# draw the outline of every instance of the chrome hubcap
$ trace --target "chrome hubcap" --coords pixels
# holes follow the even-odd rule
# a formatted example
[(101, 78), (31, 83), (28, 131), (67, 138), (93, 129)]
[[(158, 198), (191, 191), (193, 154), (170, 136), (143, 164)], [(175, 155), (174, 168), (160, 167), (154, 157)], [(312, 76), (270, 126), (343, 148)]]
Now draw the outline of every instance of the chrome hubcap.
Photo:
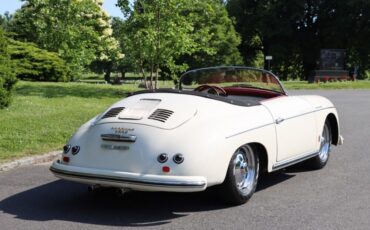
[(257, 170), (254, 156), (253, 151), (249, 146), (247, 146), (239, 149), (233, 163), (234, 163), (234, 174), (236, 185), (240, 193), (244, 195), (246, 195), (250, 193), (253, 189), (254, 184)]
[(321, 140), (321, 145), (319, 155), (319, 157), (322, 162), (326, 162), (328, 160), (330, 149), (330, 142), (331, 142), (330, 138), (330, 134), (328, 126), (325, 124), (322, 135)]

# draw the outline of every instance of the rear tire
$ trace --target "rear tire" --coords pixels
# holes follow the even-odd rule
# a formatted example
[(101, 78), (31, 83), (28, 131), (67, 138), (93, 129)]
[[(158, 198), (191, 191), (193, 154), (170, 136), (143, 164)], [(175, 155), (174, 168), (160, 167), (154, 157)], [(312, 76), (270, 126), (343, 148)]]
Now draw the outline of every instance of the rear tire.
[(332, 140), (331, 129), (330, 124), (328, 120), (326, 120), (324, 125), (323, 130), (321, 137), (321, 141), (319, 153), (318, 155), (307, 161), (308, 164), (310, 168), (315, 169), (320, 169), (324, 168), (327, 163), (329, 159), (331, 146)]
[(227, 203), (234, 205), (238, 205), (246, 203), (252, 196), (255, 190), (256, 189), (259, 171), (259, 160), (258, 156), (253, 148), (249, 145), (246, 145), (239, 148), (233, 155), (229, 163), (228, 169), (224, 183), (219, 187), (220, 193)]

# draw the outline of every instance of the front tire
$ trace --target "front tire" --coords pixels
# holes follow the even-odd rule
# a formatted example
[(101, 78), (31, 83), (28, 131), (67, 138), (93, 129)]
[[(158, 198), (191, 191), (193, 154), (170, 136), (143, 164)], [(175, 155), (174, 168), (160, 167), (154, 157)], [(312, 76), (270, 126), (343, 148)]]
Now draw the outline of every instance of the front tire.
[(256, 189), (259, 171), (259, 160), (258, 156), (253, 148), (249, 145), (246, 145), (239, 148), (233, 155), (230, 161), (225, 180), (220, 189), (223, 197), (227, 202), (233, 205), (238, 205), (246, 203), (251, 197)]
[(318, 155), (314, 157), (307, 162), (312, 169), (322, 169), (327, 163), (329, 159), (331, 146), (332, 140), (331, 129), (330, 124), (328, 120), (327, 119), (324, 125), (322, 135), (320, 139), (321, 139), (320, 149)]

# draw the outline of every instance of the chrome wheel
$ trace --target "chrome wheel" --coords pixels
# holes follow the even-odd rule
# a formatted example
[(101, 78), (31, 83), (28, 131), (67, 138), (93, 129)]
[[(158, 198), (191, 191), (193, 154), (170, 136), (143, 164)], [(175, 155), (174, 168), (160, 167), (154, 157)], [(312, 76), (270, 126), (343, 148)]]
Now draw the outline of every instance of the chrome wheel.
[(241, 148), (236, 152), (236, 155), (233, 162), (233, 173), (235, 180), (236, 186), (239, 192), (244, 195), (248, 195), (254, 188), (256, 177), (257, 170), (256, 165), (255, 159), (253, 151), (250, 146), (246, 146)]
[(330, 132), (329, 128), (327, 124), (325, 124), (321, 138), (321, 144), (320, 148), (319, 155), (318, 155), (321, 162), (325, 162), (328, 160), (330, 149), (331, 139)]
[(259, 156), (257, 152), (259, 148), (249, 145), (244, 145), (235, 151), (230, 161), (224, 183), (219, 187), (220, 194), (227, 203), (234, 205), (238, 205), (243, 204), (249, 200), (253, 194), (256, 189), (259, 171)]
[(330, 122), (327, 120), (324, 125), (322, 134), (320, 137), (320, 147), (318, 155), (307, 161), (309, 167), (313, 169), (319, 169), (324, 168), (329, 159), (330, 154), (331, 142), (332, 142), (331, 129)]

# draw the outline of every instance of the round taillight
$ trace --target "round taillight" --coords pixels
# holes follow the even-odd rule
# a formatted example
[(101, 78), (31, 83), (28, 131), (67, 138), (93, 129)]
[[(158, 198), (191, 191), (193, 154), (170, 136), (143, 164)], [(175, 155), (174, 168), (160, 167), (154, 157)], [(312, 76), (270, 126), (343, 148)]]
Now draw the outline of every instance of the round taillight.
[(72, 149), (72, 154), (75, 155), (80, 151), (80, 146), (73, 146)]
[(63, 162), (64, 162), (68, 163), (70, 159), (70, 158), (66, 156), (64, 157), (63, 158)]
[(166, 166), (163, 166), (162, 169), (163, 172), (168, 173), (170, 172), (170, 167)]
[(63, 150), (64, 154), (67, 154), (71, 148), (71, 146), (69, 145), (65, 145), (64, 147), (63, 145)]
[(173, 157), (173, 161), (177, 164), (181, 164), (184, 160), (184, 158), (182, 154), (177, 154)]
[(158, 162), (163, 163), (167, 161), (168, 159), (168, 155), (165, 153), (160, 154), (157, 158)]

